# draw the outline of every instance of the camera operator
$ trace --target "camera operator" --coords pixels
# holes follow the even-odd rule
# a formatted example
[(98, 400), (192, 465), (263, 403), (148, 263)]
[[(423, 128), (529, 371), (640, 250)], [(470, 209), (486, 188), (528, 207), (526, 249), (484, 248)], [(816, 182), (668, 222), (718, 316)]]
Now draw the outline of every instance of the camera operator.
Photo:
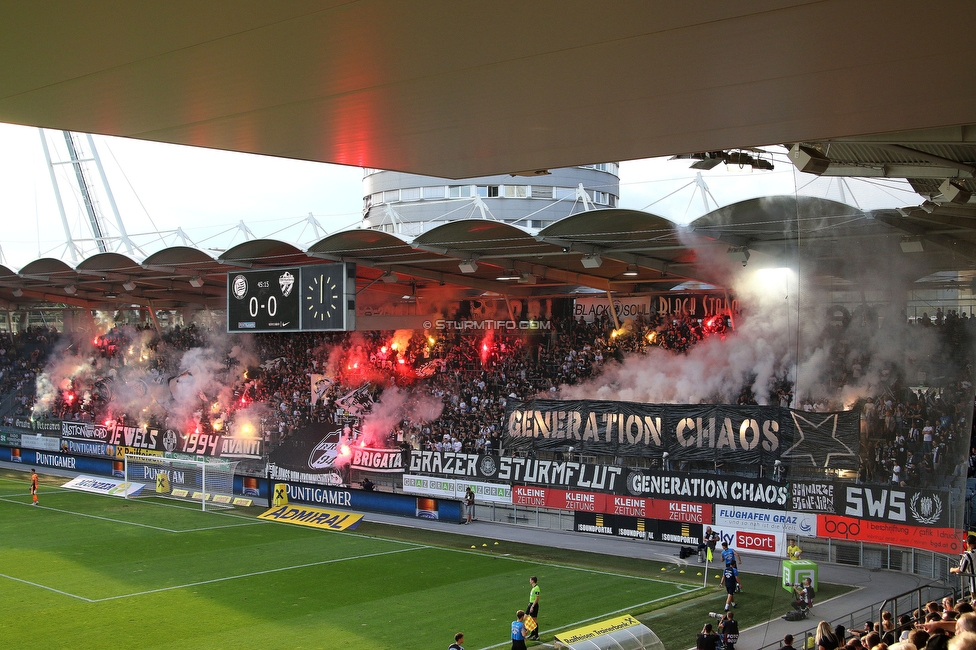
[(810, 578), (805, 578), (801, 585), (792, 584), (792, 589), (797, 598), (792, 603), (793, 608), (797, 610), (806, 609), (812, 607), (815, 594)]
[(719, 633), (721, 636), (725, 650), (733, 650), (739, 636), (739, 631), (738, 622), (734, 619), (734, 615), (732, 611), (727, 611), (724, 618), (719, 624)]
[(717, 650), (719, 639), (718, 635), (713, 631), (713, 627), (711, 623), (706, 623), (703, 627), (702, 631), (698, 634), (696, 644), (696, 650)]

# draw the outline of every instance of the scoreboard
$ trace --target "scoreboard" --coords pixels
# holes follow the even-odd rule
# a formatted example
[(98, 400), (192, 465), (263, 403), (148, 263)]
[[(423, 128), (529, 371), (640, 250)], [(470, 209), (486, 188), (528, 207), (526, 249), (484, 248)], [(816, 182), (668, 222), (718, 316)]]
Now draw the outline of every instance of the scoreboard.
[(319, 265), (249, 271), (227, 274), (227, 332), (349, 331), (355, 329), (356, 265), (351, 263), (334, 263)]

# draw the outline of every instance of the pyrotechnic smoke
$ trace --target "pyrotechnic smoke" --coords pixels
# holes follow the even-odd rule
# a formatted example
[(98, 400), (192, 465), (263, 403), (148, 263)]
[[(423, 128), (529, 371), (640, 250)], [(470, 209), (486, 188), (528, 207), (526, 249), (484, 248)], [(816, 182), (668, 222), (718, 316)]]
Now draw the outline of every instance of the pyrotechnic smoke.
[[(717, 260), (702, 266), (714, 277), (722, 277), (740, 304), (741, 313), (735, 315), (736, 331), (725, 338), (710, 336), (683, 355), (653, 347), (644, 355), (629, 355), (622, 364), (609, 364), (598, 377), (577, 386), (562, 386), (560, 396), (566, 399), (600, 399), (663, 403), (735, 403), (742, 387), (749, 387), (759, 404), (769, 404), (771, 389), (785, 379), (794, 384), (794, 408), (806, 400), (828, 399), (832, 408), (850, 407), (857, 398), (875, 394), (893, 381), (893, 368), (906, 368), (906, 349), (930, 360), (937, 353), (935, 333), (906, 323), (904, 315), (891, 308), (885, 315), (880, 330), (876, 322), (854, 323), (845, 328), (828, 321), (829, 294), (798, 282), (797, 273), (783, 269), (756, 269), (756, 255), (748, 268), (729, 263), (725, 255), (716, 256), (713, 249), (710, 256), (699, 254), (698, 259)], [(905, 287), (898, 279), (865, 272), (863, 290), (886, 296), (904, 295)], [(861, 377), (846, 377), (842, 388), (831, 369), (838, 365), (850, 365), (854, 357), (865, 360)], [(861, 262), (870, 267), (870, 259)]]
[(385, 390), (378, 401), (374, 404), (370, 413), (364, 417), (361, 423), (361, 433), (357, 444), (364, 442), (367, 447), (389, 447), (390, 434), (404, 419), (413, 423), (431, 422), (439, 417), (443, 409), (442, 401), (431, 396), (393, 386)]
[[(166, 418), (166, 425), (185, 431), (195, 426), (203, 409), (208, 408), (214, 413), (226, 413), (230, 408), (235, 386), (243, 383), (246, 367), (257, 365), (257, 357), (251, 349), (252, 338), (211, 334), (206, 346), (184, 351), (155, 338), (155, 332), (123, 327), (113, 331), (112, 343), (128, 340), (113, 358), (105, 358), (95, 346), (107, 344), (101, 337), (82, 334), (61, 337), (66, 346), (55, 350), (38, 376), (35, 412), (40, 415), (50, 412), (59, 393), (65, 398), (72, 389), (83, 392), (75, 398), (89, 399), (93, 390), (98, 390), (105, 401), (105, 410), (110, 418), (123, 413), (145, 424), (150, 417)], [(244, 415), (252, 414), (256, 418), (260, 415), (252, 409)], [(156, 349), (149, 349), (154, 341)]]

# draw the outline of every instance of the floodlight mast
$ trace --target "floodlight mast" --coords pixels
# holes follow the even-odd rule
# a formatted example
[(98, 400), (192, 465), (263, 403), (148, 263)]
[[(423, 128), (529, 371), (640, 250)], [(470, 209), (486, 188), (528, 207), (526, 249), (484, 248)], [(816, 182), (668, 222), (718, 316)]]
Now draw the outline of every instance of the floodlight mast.
[[(91, 135), (83, 134), (87, 141), (87, 155), (78, 141), (82, 134), (66, 131), (62, 131), (67, 151), (67, 160), (53, 161), (44, 129), (39, 129), (42, 146), (65, 233), (67, 247), (73, 261), (77, 262), (79, 257), (85, 255), (78, 245), (67, 220), (61, 188), (54, 170), (55, 165), (69, 165), (73, 168), (75, 181), (82, 201), (94, 242), (99, 253), (109, 252), (109, 243), (114, 239), (121, 241), (130, 256), (136, 251), (145, 254), (129, 237)], [(105, 221), (98, 204), (95, 184), (87, 165), (93, 164), (98, 175), (102, 192), (107, 200), (114, 217), (119, 236), (114, 237), (106, 232)]]

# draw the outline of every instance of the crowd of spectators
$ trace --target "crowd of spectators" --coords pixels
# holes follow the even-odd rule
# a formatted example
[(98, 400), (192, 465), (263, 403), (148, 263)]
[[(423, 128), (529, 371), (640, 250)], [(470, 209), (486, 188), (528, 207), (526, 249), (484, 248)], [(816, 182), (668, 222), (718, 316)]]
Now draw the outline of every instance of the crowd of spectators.
[(3, 397), (0, 406), (5, 411), (4, 422), (11, 425), (16, 414), (29, 413), (34, 404), (36, 379), (53, 348), (54, 341), (59, 337), (56, 329), (44, 327), (29, 327), (22, 331), (0, 337), (0, 393)]
[[(881, 611), (879, 621), (867, 620), (861, 628), (849, 630), (842, 625), (831, 626), (827, 621), (820, 621), (812, 638), (812, 647), (822, 650), (945, 650), (949, 648), (965, 648), (976, 647), (976, 617), (972, 604), (963, 601), (957, 602), (949, 595), (942, 602), (936, 601), (929, 602), (922, 608), (896, 616), (890, 611)], [(953, 644), (948, 642), (955, 637)]]
[[(605, 365), (659, 346), (678, 355), (709, 336), (733, 336), (728, 316), (697, 319), (683, 314), (640, 315), (619, 328), (606, 314), (591, 320), (554, 317), (551, 329), (526, 335), (494, 331), (471, 333), (378, 332), (258, 334), (248, 339), (255, 361), (244, 373), (231, 376), (232, 361), (227, 359), (222, 380), (232, 395), (217, 412), (209, 407), (216, 395), (200, 395), (198, 426), (207, 431), (231, 424), (237, 411), (258, 405), (265, 435), (272, 448), (313, 422), (337, 421), (353, 429), (386, 388), (407, 386), (442, 403), (439, 415), (405, 418), (393, 427), (389, 435), (420, 449), (498, 450), (504, 443), (504, 414), (507, 403), (555, 392), (560, 385), (578, 383), (598, 374)], [(882, 392), (862, 399), (862, 447), (870, 451), (861, 461), (860, 480), (915, 485), (936, 485), (955, 469), (947, 466), (968, 449), (970, 413), (966, 412), (971, 366), (957, 361), (969, 358), (975, 318), (938, 312), (933, 320), (925, 317), (908, 327), (931, 328), (940, 342), (936, 358), (925, 360), (921, 376), (938, 380), (927, 387), (913, 386), (905, 368), (892, 367), (882, 372)], [(115, 328), (94, 339), (92, 372), (77, 375), (61, 386), (43, 415), (77, 420), (125, 419), (127, 414), (105, 412), (115, 379), (130, 360), (132, 347), (137, 345), (148, 381), (164, 384), (179, 376), (182, 353), (207, 346), (227, 335), (190, 324), (158, 332), (149, 326)], [(17, 414), (29, 414), (35, 398), (34, 380), (53, 350), (69, 341), (52, 330), (26, 330), (0, 346), (0, 390), (14, 399)], [(839, 396), (845, 384), (856, 382), (873, 361), (858, 343), (870, 318), (845, 318), (839, 327), (831, 320), (823, 335), (838, 362), (829, 364), (824, 382)], [(759, 401), (747, 381), (734, 401), (741, 404), (767, 403), (810, 411), (837, 410), (849, 405), (807, 398), (795, 406), (792, 383), (783, 378)]]

